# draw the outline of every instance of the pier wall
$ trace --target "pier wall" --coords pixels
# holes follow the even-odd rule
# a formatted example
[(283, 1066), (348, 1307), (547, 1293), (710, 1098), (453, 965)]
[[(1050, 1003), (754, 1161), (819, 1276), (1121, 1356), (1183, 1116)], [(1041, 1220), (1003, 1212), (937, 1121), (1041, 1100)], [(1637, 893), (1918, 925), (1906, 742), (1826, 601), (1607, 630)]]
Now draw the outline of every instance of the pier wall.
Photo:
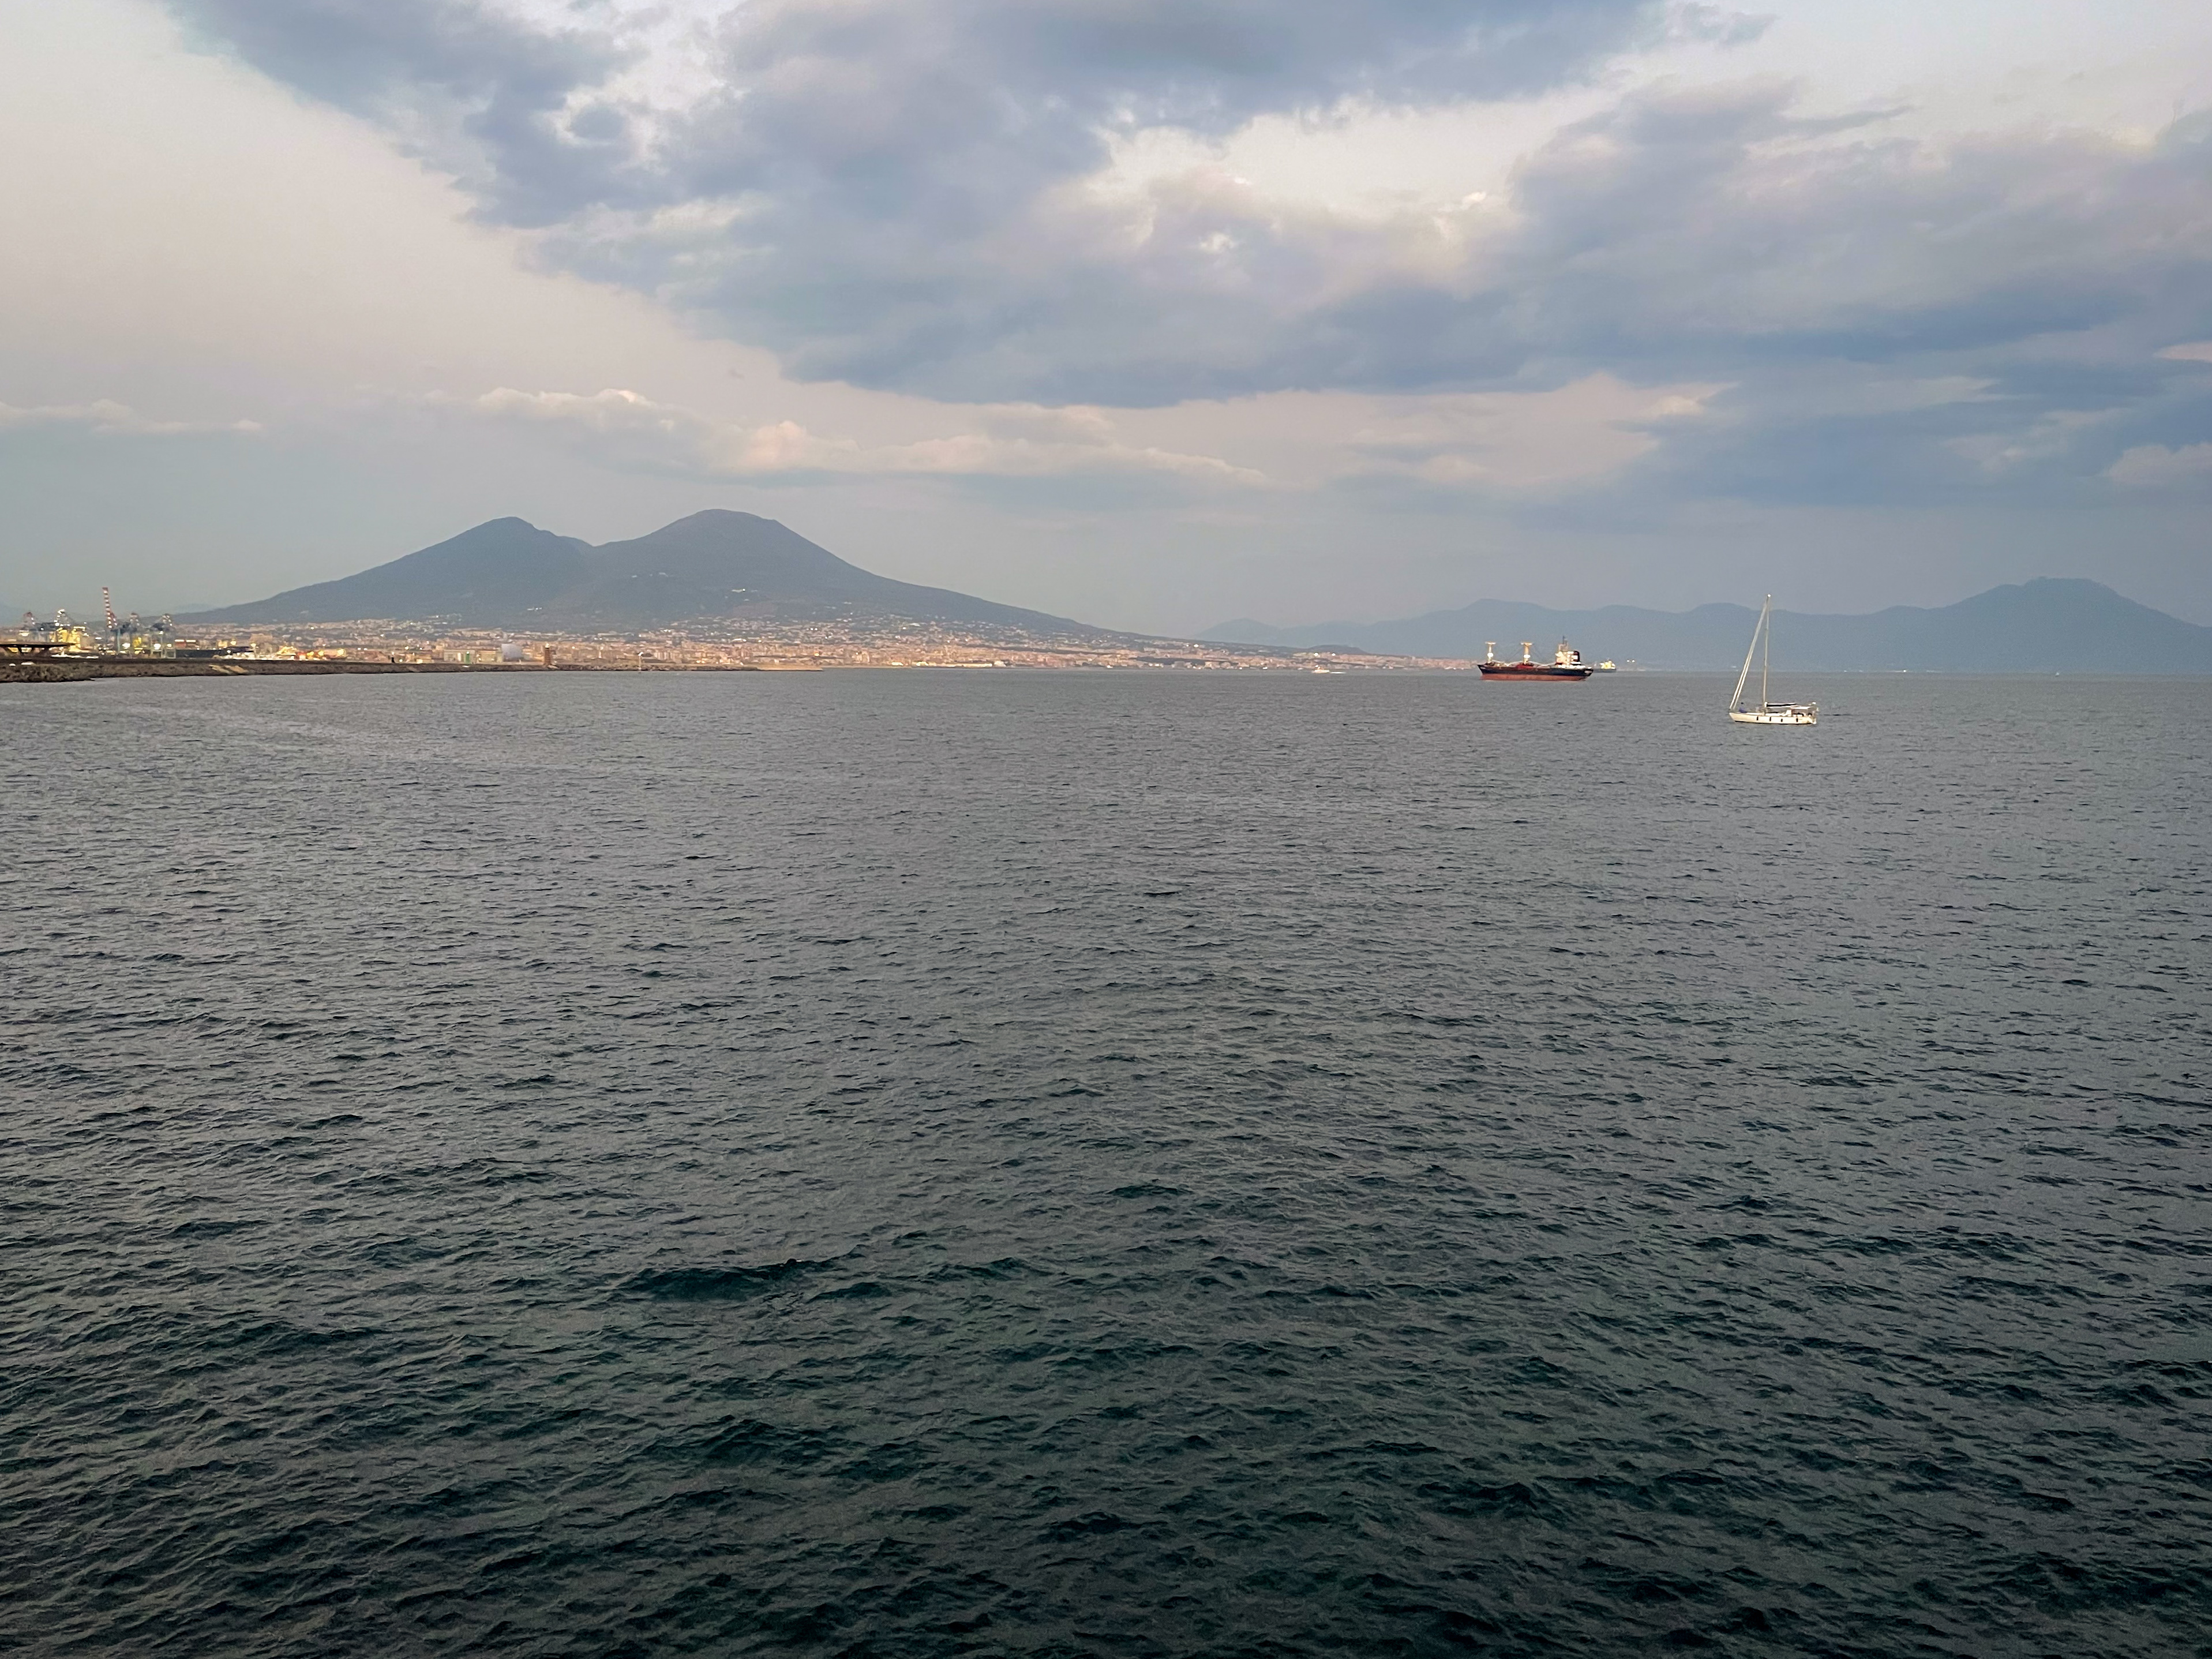
[(525, 672), (564, 672), (537, 663), (467, 664), (441, 661), (401, 663), (332, 659), (187, 660), (118, 655), (112, 658), (24, 658), (0, 661), (0, 683), (45, 683), (125, 678), (207, 678), (253, 675), (304, 676), (348, 674)]

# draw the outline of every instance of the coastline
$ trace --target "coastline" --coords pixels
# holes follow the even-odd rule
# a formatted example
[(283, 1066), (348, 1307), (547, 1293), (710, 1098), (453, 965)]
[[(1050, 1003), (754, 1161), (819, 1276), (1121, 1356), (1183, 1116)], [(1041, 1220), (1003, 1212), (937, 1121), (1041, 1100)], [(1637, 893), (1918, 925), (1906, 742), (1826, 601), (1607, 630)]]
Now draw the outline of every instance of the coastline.
[(642, 665), (511, 663), (398, 662), (337, 659), (290, 659), (201, 660), (121, 656), (88, 659), (28, 659), (0, 662), (0, 684), (76, 682), (110, 678), (329, 675), (683, 672), (774, 672), (754, 665), (725, 664), (681, 665), (650, 662)]

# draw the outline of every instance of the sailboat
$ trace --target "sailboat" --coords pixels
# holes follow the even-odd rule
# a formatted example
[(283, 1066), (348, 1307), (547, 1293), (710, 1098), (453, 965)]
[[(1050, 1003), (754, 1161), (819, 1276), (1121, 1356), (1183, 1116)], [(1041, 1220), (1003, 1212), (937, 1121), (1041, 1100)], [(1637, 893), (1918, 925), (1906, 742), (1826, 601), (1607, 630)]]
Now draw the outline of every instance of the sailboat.
[[(1766, 596), (1731, 700), (1729, 716), (1733, 722), (1775, 726), (1812, 726), (1817, 724), (1818, 705), (1812, 703), (1778, 703), (1768, 701), (1768, 671), (1771, 656), (1771, 594)], [(1747, 708), (1743, 706), (1743, 694), (1754, 654), (1760, 656), (1761, 694), (1758, 707)], [(1762, 642), (1767, 649), (1761, 654)]]

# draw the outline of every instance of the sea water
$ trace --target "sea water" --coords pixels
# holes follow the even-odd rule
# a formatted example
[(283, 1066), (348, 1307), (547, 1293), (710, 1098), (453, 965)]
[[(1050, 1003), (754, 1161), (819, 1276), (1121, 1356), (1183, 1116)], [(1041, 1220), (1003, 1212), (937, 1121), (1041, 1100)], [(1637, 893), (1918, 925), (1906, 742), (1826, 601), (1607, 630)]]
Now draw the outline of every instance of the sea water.
[(2211, 787), (2212, 682), (1869, 678), (1792, 680), (1825, 711), (1811, 731), (1731, 726), (1725, 678), (1618, 674), (1579, 685), (1488, 686), (1473, 677), (1002, 672), (197, 679), (5, 688), (0, 905), (0, 1642), (47, 1652), (1272, 1656), (1479, 1652), (2175, 1656), (2212, 1646)]

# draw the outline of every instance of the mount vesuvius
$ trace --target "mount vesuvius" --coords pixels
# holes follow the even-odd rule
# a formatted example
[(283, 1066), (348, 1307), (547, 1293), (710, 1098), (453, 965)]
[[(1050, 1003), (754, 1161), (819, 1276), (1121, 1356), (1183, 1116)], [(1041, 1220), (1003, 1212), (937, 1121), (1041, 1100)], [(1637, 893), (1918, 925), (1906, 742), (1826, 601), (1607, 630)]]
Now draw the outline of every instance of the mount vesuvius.
[(997, 628), (1050, 636), (1110, 637), (1105, 631), (1054, 616), (884, 577), (853, 565), (772, 520), (734, 511), (708, 509), (637, 538), (598, 545), (548, 532), (517, 517), (489, 520), (446, 541), (346, 578), (289, 590), (261, 601), (180, 617), (182, 623), (276, 625), (347, 621), (434, 622), (449, 626), (587, 633), (719, 623), (913, 621)]

